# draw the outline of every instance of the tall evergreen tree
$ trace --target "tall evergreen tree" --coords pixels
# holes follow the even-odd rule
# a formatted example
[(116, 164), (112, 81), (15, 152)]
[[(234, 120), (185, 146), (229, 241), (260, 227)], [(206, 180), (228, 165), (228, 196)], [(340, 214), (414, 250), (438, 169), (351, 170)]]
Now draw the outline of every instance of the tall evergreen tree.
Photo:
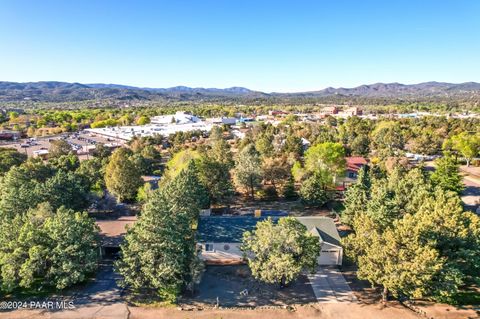
[(207, 190), (210, 198), (213, 203), (219, 203), (227, 201), (233, 194), (233, 187), (228, 164), (217, 161), (208, 156), (202, 156), (202, 158), (196, 161), (198, 176), (200, 182)]
[(429, 183), (419, 169), (414, 169), (406, 173), (392, 173), (385, 179), (377, 179), (372, 184), (370, 198), (363, 214), (354, 214), (352, 225), (355, 233), (348, 236), (345, 241), (346, 250), (356, 261), (359, 267), (358, 276), (384, 288), (384, 298), (390, 292), (395, 296), (417, 297), (430, 296), (444, 300), (457, 291), (460, 286), (466, 283), (469, 278), (474, 278), (480, 275), (480, 235), (480, 217), (463, 210), (458, 196), (439, 187), (432, 193)]
[(255, 143), (255, 147), (261, 155), (263, 157), (269, 157), (273, 155), (274, 154), (274, 150), (273, 141), (274, 137), (272, 133), (266, 132), (264, 132), (258, 136)]
[(123, 285), (135, 290), (154, 290), (158, 296), (167, 300), (174, 301), (186, 282), (185, 274), (189, 272), (187, 266), (193, 257), (193, 242), (191, 242), (190, 217), (176, 211), (161, 192), (155, 192), (145, 206), (138, 221), (126, 234), (125, 241), (121, 247), (121, 259), (116, 262), (116, 268), (123, 277)]
[[(410, 236), (413, 230), (410, 223), (405, 223), (406, 219), (402, 219), (395, 222), (393, 227), (387, 229), (383, 232), (375, 231), (374, 221), (370, 221), (368, 216), (358, 216), (364, 223), (355, 223), (357, 234), (348, 237), (345, 246), (355, 252), (358, 268), (357, 274), (359, 278), (367, 280), (374, 285), (380, 285), (383, 289), (382, 297), (385, 301), (390, 291), (395, 296), (422, 297), (428, 294), (428, 286), (436, 275), (441, 272), (444, 261), (433, 247), (421, 243), (418, 237)], [(368, 241), (360, 236), (364, 233), (368, 233)]]
[(41, 202), (48, 202), (52, 207), (55, 210), (63, 206), (76, 211), (84, 210), (88, 205), (89, 201), (88, 197), (89, 191), (89, 184), (85, 183), (84, 179), (72, 172), (67, 173), (60, 170), (52, 177), (46, 180), (45, 183), (38, 183), (34, 190)]
[(283, 148), (283, 152), (287, 154), (293, 154), (296, 159), (300, 158), (303, 154), (304, 150), (302, 142), (302, 140), (300, 137), (296, 136), (292, 133), (289, 133), (286, 138), (284, 144)]
[(431, 174), (430, 178), (433, 185), (441, 188), (447, 191), (452, 191), (458, 193), (460, 193), (464, 188), (461, 177), (458, 170), (458, 165), (453, 157), (447, 155), (435, 161), (435, 171)]
[(299, 192), (302, 202), (309, 206), (321, 207), (323, 205), (329, 200), (329, 196), (326, 190), (325, 184), (324, 184), (322, 179), (319, 174), (315, 173), (312, 175), (303, 182)]
[(76, 174), (83, 178), (91, 190), (97, 191), (101, 191), (105, 189), (105, 171), (108, 159), (101, 159), (96, 157), (88, 160), (83, 160), (80, 164), (79, 168), (77, 169)]
[[(199, 209), (209, 208), (210, 204), (210, 200), (208, 191), (200, 181), (198, 177), (198, 171), (197, 166), (193, 160), (189, 162), (187, 167), (182, 170), (177, 176), (162, 187), (162, 192), (167, 196), (168, 196), (171, 202), (180, 207), (189, 207), (190, 210), (195, 210), (199, 211)], [(198, 217), (198, 211), (194, 218)]]
[(208, 195), (197, 179), (194, 163), (192, 162), (172, 180), (151, 195), (144, 206), (141, 216), (138, 221), (127, 233), (124, 243), (121, 247), (122, 257), (116, 264), (117, 269), (124, 277), (123, 285), (128, 286), (135, 290), (152, 290), (160, 297), (169, 301), (174, 301), (180, 292), (194, 280), (195, 268), (197, 264), (194, 237), (194, 229), (200, 208), (205, 205)]
[(284, 198), (289, 200), (296, 199), (298, 196), (295, 189), (295, 183), (294, 179), (292, 175), (290, 175), (285, 184), (283, 188), (283, 194), (282, 194)]
[[(457, 287), (464, 283), (470, 278), (476, 278), (480, 276), (480, 218), (476, 215), (470, 212), (463, 210), (460, 199), (453, 192), (446, 192), (441, 189), (436, 189), (433, 195), (422, 203), (414, 216), (414, 222), (417, 226), (416, 230), (416, 234), (422, 238), (423, 243), (427, 244), (431, 244), (438, 250), (440, 255), (447, 260), (443, 272), (437, 282), (441, 289), (442, 283), (447, 283), (449, 278), (455, 278)], [(436, 285), (431, 285), (436, 289)]]
[(345, 209), (342, 213), (341, 219), (344, 224), (352, 225), (354, 218), (357, 214), (365, 213), (370, 196), (371, 180), (370, 181), (369, 166), (365, 166), (360, 169), (356, 183), (350, 186), (346, 191), (344, 203)]
[(254, 198), (255, 189), (258, 187), (262, 179), (261, 162), (259, 154), (255, 148), (254, 144), (249, 144), (242, 149), (237, 156), (235, 168), (235, 179), (238, 184), (243, 187), (247, 189), (251, 197)]
[(226, 165), (230, 170), (234, 165), (233, 157), (230, 149), (230, 145), (225, 140), (223, 137), (223, 133), (219, 127), (214, 127), (210, 136), (210, 145), (211, 149), (208, 152), (208, 156), (215, 161)]
[(63, 205), (67, 208), (77, 210), (84, 210), (88, 205), (88, 185), (83, 178), (71, 172), (67, 173), (61, 170), (56, 172), (42, 163), (36, 164), (27, 162), (19, 167), (12, 168), (3, 178), (0, 183), (0, 213), (5, 217), (11, 217), (24, 214), (31, 208), (35, 208), (40, 202), (49, 202), (53, 209), (56, 209)]

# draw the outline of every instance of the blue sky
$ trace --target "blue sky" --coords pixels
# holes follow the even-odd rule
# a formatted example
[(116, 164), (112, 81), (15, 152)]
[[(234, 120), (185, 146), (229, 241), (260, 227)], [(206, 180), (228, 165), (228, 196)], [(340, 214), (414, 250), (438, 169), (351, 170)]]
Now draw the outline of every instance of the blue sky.
[(151, 87), (169, 87), (179, 85), (198, 87), (219, 87), (244, 86), (255, 90), (285, 92), (315, 90), (327, 87), (348, 87), (378, 82), (416, 83), (430, 80), (450, 82), (480, 81), (480, 0), (352, 1), (274, 1), (248, 0), (200, 1), (50, 0), (1, 0), (0, 5), (0, 80), (25, 82), (29, 81), (52, 80), (87, 83), (113, 83)]

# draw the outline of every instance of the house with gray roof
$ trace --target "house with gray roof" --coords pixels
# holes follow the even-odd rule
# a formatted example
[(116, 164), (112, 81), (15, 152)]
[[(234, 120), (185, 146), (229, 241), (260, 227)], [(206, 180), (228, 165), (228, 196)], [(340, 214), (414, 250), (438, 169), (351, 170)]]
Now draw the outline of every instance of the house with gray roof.
[[(265, 220), (269, 217), (242, 216), (201, 216), (197, 229), (197, 241), (201, 251), (200, 257), (208, 264), (240, 264), (244, 263), (243, 253), (240, 249), (242, 239), (244, 231), (251, 231), (255, 229), (257, 222)], [(332, 218), (312, 216), (310, 217), (294, 217), (306, 227), (308, 232), (317, 237), (321, 243), (321, 250), (319, 253), (318, 261), (319, 265), (341, 265), (343, 257), (343, 249), (340, 243), (340, 237)], [(279, 217), (270, 217), (274, 221), (278, 221)]]

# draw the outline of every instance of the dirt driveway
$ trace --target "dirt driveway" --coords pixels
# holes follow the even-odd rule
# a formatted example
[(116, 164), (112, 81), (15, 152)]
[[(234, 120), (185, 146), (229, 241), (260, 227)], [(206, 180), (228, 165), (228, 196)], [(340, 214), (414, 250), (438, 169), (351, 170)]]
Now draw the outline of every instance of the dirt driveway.
[(280, 306), (292, 304), (303, 304), (316, 302), (316, 298), (307, 277), (302, 275), (296, 281), (281, 289), (278, 286), (265, 284), (257, 281), (252, 277), (248, 266), (244, 265), (240, 266), (208, 266), (203, 276), (200, 284), (195, 295), (189, 298), (185, 297), (180, 300), (181, 304), (192, 305), (204, 307), (212, 307), (216, 305), (218, 300), (219, 305), (225, 307), (244, 307), (267, 306)]

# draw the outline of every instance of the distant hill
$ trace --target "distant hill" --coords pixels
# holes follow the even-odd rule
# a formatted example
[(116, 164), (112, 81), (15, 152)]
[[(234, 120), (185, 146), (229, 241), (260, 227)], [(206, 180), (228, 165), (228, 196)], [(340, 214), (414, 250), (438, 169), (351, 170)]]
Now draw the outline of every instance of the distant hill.
[(248, 89), (240, 87), (235, 87), (223, 89), (211, 88), (192, 88), (183, 86), (179, 86), (170, 88), (143, 88), (114, 84), (86, 84), (59, 82), (49, 81), (51, 82), (29, 82), (25, 83), (9, 82), (0, 82), (0, 102), (3, 101), (15, 102), (28, 100), (33, 101), (54, 102), (77, 101), (110, 99), (127, 100), (175, 100), (182, 101), (219, 98), (226, 99), (233, 97), (267, 97), (265, 93), (252, 91)]
[(468, 96), (480, 94), (480, 83), (472, 82), (457, 84), (438, 82), (426, 82), (417, 84), (407, 85), (399, 83), (377, 83), (369, 85), (363, 85), (353, 88), (334, 88), (330, 87), (322, 90), (316, 91), (297, 93), (287, 93), (283, 95), (292, 96), (299, 95), (316, 97), (336, 95), (351, 96), (374, 97), (389, 97), (398, 98), (410, 96), (415, 96), (422, 97), (429, 96), (440, 97), (452, 95), (469, 97)]
[(267, 93), (251, 90), (241, 87), (234, 87), (222, 89), (214, 88), (194, 88), (182, 86), (167, 88), (144, 88), (114, 84), (84, 84), (49, 81), (24, 83), (10, 82), (0, 82), (0, 102), (22, 102), (26, 101), (39, 102), (68, 102), (93, 100), (98, 101), (106, 100), (115, 101), (199, 101), (223, 101), (255, 103), (276, 103), (333, 102), (378, 103), (417, 102), (427, 101), (434, 102), (467, 102), (477, 106), (480, 104), (480, 83), (470, 82), (457, 84), (437, 82), (428, 82), (410, 85), (395, 83), (377, 83), (369, 85), (363, 85), (353, 88), (328, 88), (316, 91), (291, 93)]

